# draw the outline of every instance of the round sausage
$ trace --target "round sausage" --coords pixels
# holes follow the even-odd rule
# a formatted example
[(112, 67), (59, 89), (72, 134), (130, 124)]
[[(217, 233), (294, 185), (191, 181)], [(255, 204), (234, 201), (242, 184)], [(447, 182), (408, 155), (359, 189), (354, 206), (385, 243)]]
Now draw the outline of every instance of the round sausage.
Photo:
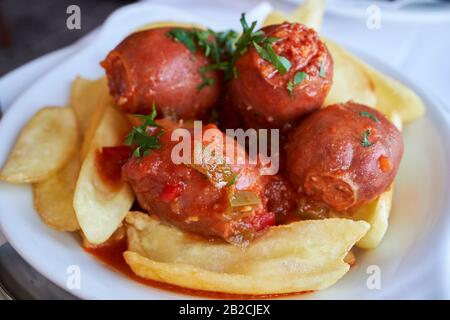
[[(203, 137), (202, 148), (224, 145), (235, 148), (236, 161), (226, 157), (223, 163), (215, 162), (217, 158), (209, 158), (211, 162), (205, 162), (208, 157), (204, 158), (205, 164), (198, 165), (192, 160), (191, 165), (187, 162), (174, 161), (173, 152), (179, 154), (176, 147), (180, 142), (171, 140), (172, 133), (181, 125), (166, 120), (158, 122), (164, 127), (164, 133), (160, 139), (161, 147), (140, 158), (131, 157), (122, 169), (122, 175), (132, 188), (141, 207), (150, 213), (158, 215), (162, 219), (184, 230), (208, 236), (217, 236), (233, 243), (241, 243), (254, 237), (260, 231), (275, 223), (275, 215), (267, 209), (264, 191), (264, 177), (259, 174), (258, 166), (249, 164), (245, 150), (234, 140), (226, 136), (213, 125), (203, 127)], [(185, 123), (182, 127), (189, 133), (192, 149), (194, 134), (192, 128)], [(205, 137), (207, 130), (213, 133), (213, 140)]]
[(152, 109), (152, 104), (155, 103), (159, 114), (179, 118), (189, 119), (202, 118), (207, 112), (218, 100), (220, 88), (220, 74), (215, 71), (206, 72), (206, 77), (213, 79), (213, 84), (200, 88), (203, 81), (199, 69), (209, 64), (208, 60), (200, 49), (193, 53), (183, 44), (173, 39), (168, 33), (173, 28), (165, 27), (146, 30), (134, 33), (125, 38), (116, 48), (112, 50), (101, 64), (106, 71), (110, 92), (119, 106), (125, 111), (129, 113), (149, 114)]
[[(240, 113), (247, 127), (260, 128), (288, 128), (298, 121), (301, 116), (319, 108), (322, 104), (332, 84), (333, 70), (333, 60), (325, 45), (319, 38), (316, 32), (301, 24), (287, 22), (282, 24), (269, 26), (262, 29), (267, 37), (279, 38), (271, 45), (276, 54), (289, 60), (291, 67), (282, 75), (272, 63), (263, 59), (253, 46), (236, 61), (237, 77), (230, 81), (227, 92), (230, 106)], [(297, 83), (289, 91), (289, 85), (293, 85), (297, 77)]]
[(397, 172), (403, 152), (403, 143), (401, 134), (398, 129), (377, 110), (357, 103), (350, 102), (329, 106), (310, 115), (293, 131), (286, 147), (287, 161), (286, 163), (290, 181), (298, 191), (316, 202), (321, 203), (336, 211), (350, 211), (375, 198), (390, 187)]

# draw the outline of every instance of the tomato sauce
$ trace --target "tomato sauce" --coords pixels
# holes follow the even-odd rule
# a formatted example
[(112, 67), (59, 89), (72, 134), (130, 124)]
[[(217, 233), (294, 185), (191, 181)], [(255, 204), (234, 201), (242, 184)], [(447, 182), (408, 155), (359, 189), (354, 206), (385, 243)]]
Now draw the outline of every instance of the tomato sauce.
[(209, 298), (222, 299), (264, 299), (285, 297), (314, 292), (313, 291), (309, 291), (293, 293), (279, 294), (255, 295), (251, 295), (233, 294), (199, 290), (185, 288), (152, 280), (142, 278), (135, 274), (128, 265), (124, 259), (123, 254), (127, 249), (127, 243), (125, 238), (119, 241), (93, 248), (83, 247), (84, 250), (115, 270), (135, 281), (148, 286), (169, 291), (180, 294)]
[(131, 148), (128, 146), (116, 146), (114, 147), (104, 147), (98, 150), (97, 149), (95, 162), (97, 170), (102, 180), (109, 184), (113, 188), (119, 188), (122, 183), (121, 169), (130, 156)]

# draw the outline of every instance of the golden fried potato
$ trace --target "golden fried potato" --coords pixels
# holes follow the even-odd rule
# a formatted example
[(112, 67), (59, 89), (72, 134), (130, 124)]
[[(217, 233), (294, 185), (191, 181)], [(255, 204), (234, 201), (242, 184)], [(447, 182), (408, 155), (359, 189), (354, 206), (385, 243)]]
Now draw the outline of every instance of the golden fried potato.
[(75, 231), (80, 229), (73, 206), (73, 200), (74, 192), (80, 168), (80, 160), (78, 155), (74, 155), (69, 162), (65, 165), (61, 171), (43, 181), (33, 184), (33, 196), (35, 208), (45, 223), (49, 226), (60, 231)]
[(333, 83), (331, 89), (326, 98), (324, 104), (325, 106), (352, 100), (352, 101), (370, 106), (375, 107), (377, 102), (377, 98), (373, 83), (365, 71), (353, 61), (353, 57), (349, 55), (346, 51), (332, 42), (326, 41), (327, 47), (333, 57), (334, 65), (334, 70)]
[[(409, 88), (399, 82), (380, 72), (339, 46), (329, 40), (325, 40), (334, 60), (336, 53), (346, 58), (349, 62), (363, 70), (370, 80), (376, 97), (376, 103), (374, 107), (387, 116), (394, 112), (398, 113), (402, 122), (407, 123), (414, 121), (421, 117), (425, 114), (425, 107), (423, 102), (417, 94)], [(334, 83), (331, 92), (335, 84), (339, 81), (335, 74)], [(336, 59), (335, 61), (335, 71), (336, 69)], [(354, 101), (361, 102), (356, 100)]]
[(357, 242), (357, 246), (364, 249), (372, 249), (377, 247), (383, 239), (388, 227), (388, 220), (390, 213), (392, 201), (392, 195), (393, 191), (391, 186), (391, 189), (383, 193), (376, 199), (360, 207), (351, 218), (355, 220), (364, 220), (370, 224), (370, 228), (366, 235)]
[(97, 96), (94, 109), (92, 110), (92, 114), (88, 117), (88, 121), (84, 128), (84, 132), (82, 144), (81, 149), (81, 159), (84, 160), (89, 150), (91, 143), (95, 136), (99, 125), (103, 118), (106, 108), (114, 106), (114, 102), (113, 98), (109, 95), (109, 90), (106, 84), (106, 80), (99, 83), (97, 90)]
[(358, 58), (353, 56), (354, 61), (367, 73), (374, 85), (377, 100), (376, 109), (388, 116), (394, 112), (398, 113), (402, 122), (405, 123), (409, 123), (423, 117), (425, 113), (425, 106), (422, 100), (414, 91), (398, 81), (382, 73)]
[(305, 0), (302, 5), (297, 7), (291, 14), (292, 17), (298, 21), (299, 21), (311, 28), (316, 29), (314, 30), (320, 31), (323, 19), (325, 8), (325, 0)]
[(22, 129), (16, 141), (16, 143), (10, 155), (0, 173), (0, 180), (16, 183), (29, 183), (42, 181), (59, 171), (69, 160), (75, 152), (76, 148), (76, 143), (79, 134), (77, 124), (73, 110), (69, 108), (55, 107), (46, 107), (37, 112), (31, 119)]
[(141, 31), (149, 29), (167, 27), (171, 27), (190, 28), (198, 28), (203, 29), (204, 27), (197, 24), (179, 22), (163, 21), (159, 22), (155, 22), (147, 24), (137, 29), (136, 31)]
[(107, 81), (105, 77), (95, 80), (89, 80), (78, 76), (73, 82), (71, 91), (70, 102), (70, 106), (74, 111), (76, 115), (82, 136), (86, 131), (90, 120), (95, 111), (100, 95), (107, 90)]
[(90, 144), (87, 154), (83, 162), (76, 185), (73, 203), (77, 218), (81, 228), (88, 241), (93, 244), (98, 244), (102, 243), (108, 239), (120, 225), (123, 219), (131, 207), (134, 200), (134, 195), (128, 185), (124, 183), (118, 188), (110, 188), (109, 184), (99, 176), (96, 166), (96, 153), (101, 147), (121, 145), (125, 136), (130, 131), (130, 126), (125, 116), (118, 110), (110, 105), (106, 105), (104, 113), (102, 118)]
[(279, 11), (274, 10), (267, 16), (264, 22), (264, 26), (269, 25), (278, 24), (282, 23), (286, 21), (299, 22), (305, 25), (318, 31), (320, 30), (323, 18), (323, 14), (325, 9), (325, 5), (324, 0), (306, 0), (303, 4), (299, 6), (289, 15), (287, 15)]
[(272, 228), (260, 238), (249, 244), (245, 249), (220, 241), (209, 241), (204, 238), (184, 232), (174, 227), (166, 225), (155, 218), (144, 213), (130, 212), (126, 219), (128, 244), (128, 250), (124, 255), (126, 261), (135, 273), (141, 277), (199, 290), (204, 290), (240, 294), (269, 294), (295, 292), (321, 289), (332, 285), (348, 271), (349, 265), (343, 261), (349, 250), (368, 230), (368, 224), (362, 221), (358, 222), (346, 219), (330, 219), (311, 221), (303, 221)]

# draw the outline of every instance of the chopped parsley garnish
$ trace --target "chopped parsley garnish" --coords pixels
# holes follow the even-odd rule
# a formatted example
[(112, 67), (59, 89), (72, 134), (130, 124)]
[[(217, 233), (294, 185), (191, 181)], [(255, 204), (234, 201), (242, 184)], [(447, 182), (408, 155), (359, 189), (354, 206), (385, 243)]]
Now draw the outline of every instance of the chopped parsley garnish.
[(293, 81), (289, 81), (287, 84), (287, 88), (289, 92), (290, 96), (294, 95), (293, 94), (293, 90), (299, 85), (300, 85), (307, 76), (308, 75), (304, 72), (302, 72), (300, 71), (295, 74)]
[(280, 74), (284, 74), (290, 69), (291, 65), (290, 61), (284, 57), (276, 54), (271, 45), (273, 43), (278, 40), (278, 38), (272, 37), (267, 37), (262, 30), (254, 31), (257, 22), (253, 21), (250, 26), (248, 24), (245, 18), (245, 13), (242, 13), (240, 21), (243, 29), (243, 32), (235, 44), (235, 48), (227, 72), (226, 70), (225, 79), (228, 80), (237, 76), (237, 71), (235, 66), (236, 62), (240, 56), (247, 52), (249, 46), (253, 45), (261, 58), (273, 64)]
[[(154, 120), (157, 114), (156, 110), (155, 103), (153, 103), (152, 111), (150, 115), (142, 115), (136, 114), (132, 116), (134, 116), (142, 119), (143, 123), (141, 126), (133, 127), (132, 131), (128, 134), (123, 144), (129, 145), (135, 148), (132, 155), (138, 158), (149, 155), (151, 149), (156, 149), (160, 148), (160, 144), (159, 139), (164, 132), (160, 126)], [(148, 127), (156, 127), (160, 130), (154, 135), (148, 135), (147, 130)]]
[(369, 142), (369, 138), (371, 133), (370, 128), (363, 133), (363, 136), (361, 140), (361, 145), (364, 147), (369, 147), (373, 145), (375, 143), (373, 142)]
[(273, 64), (279, 72), (280, 74), (284, 74), (290, 69), (291, 65), (290, 61), (284, 57), (276, 54), (270, 43), (265, 43), (263, 48), (258, 44), (255, 42), (253, 42), (253, 45), (260, 56), (260, 57), (269, 62)]
[(326, 74), (325, 67), (324, 63), (321, 63), (319, 72), (319, 76), (322, 78), (325, 78)]
[(180, 28), (174, 28), (168, 32), (169, 37), (170, 36), (177, 41), (183, 44), (193, 53), (195, 53), (197, 49), (194, 40), (192, 36), (192, 32), (188, 30)]
[(240, 56), (246, 53), (250, 46), (254, 46), (261, 58), (273, 64), (280, 74), (285, 74), (291, 67), (291, 62), (286, 58), (276, 54), (271, 44), (278, 40), (278, 38), (272, 37), (267, 37), (262, 30), (255, 31), (257, 22), (253, 21), (250, 27), (245, 18), (245, 13), (241, 13), (240, 22), (243, 29), (242, 34), (238, 37), (237, 31), (229, 30), (221, 32), (216, 32), (210, 29), (204, 30), (196, 28), (192, 29), (174, 28), (168, 32), (168, 36), (183, 44), (194, 54), (199, 47), (206, 56), (211, 60), (211, 64), (200, 68), (199, 71), (203, 82), (198, 87), (199, 90), (207, 86), (214, 84), (214, 80), (206, 75), (208, 71), (217, 70), (224, 71), (225, 80), (229, 80), (237, 77), (237, 70), (235, 65)]
[(197, 47), (201, 49), (206, 57), (207, 57), (211, 60), (212, 64), (199, 68), (199, 72), (203, 82), (198, 86), (198, 90), (200, 90), (207, 86), (214, 84), (214, 79), (207, 76), (207, 71), (218, 70), (225, 70), (228, 68), (228, 64), (227, 60), (231, 58), (233, 47), (237, 37), (237, 33), (233, 30), (229, 30), (217, 33), (210, 29), (204, 30), (195, 28), (191, 29), (176, 28), (169, 30), (168, 35), (177, 41), (183, 44), (193, 53), (197, 52)]
[(231, 186), (235, 184), (239, 175), (240, 174), (235, 173), (237, 174), (234, 174), (230, 180), (228, 181), (227, 186)]
[(360, 111), (359, 114), (360, 116), (367, 117), (378, 123), (380, 123), (380, 120), (375, 116), (369, 112), (365, 111)]

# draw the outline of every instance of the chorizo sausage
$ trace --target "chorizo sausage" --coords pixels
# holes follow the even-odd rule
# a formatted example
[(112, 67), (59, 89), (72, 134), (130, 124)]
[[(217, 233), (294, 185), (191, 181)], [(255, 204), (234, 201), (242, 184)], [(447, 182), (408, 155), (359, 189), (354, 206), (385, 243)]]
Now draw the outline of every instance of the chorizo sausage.
[(301, 24), (287, 22), (282, 24), (269, 26), (262, 29), (266, 36), (277, 38), (271, 46), (276, 54), (289, 60), (291, 67), (282, 75), (272, 63), (263, 59), (253, 46), (236, 61), (237, 76), (229, 82), (227, 89), (227, 97), (230, 107), (235, 109), (241, 115), (246, 126), (254, 128), (289, 128), (302, 116), (319, 108), (322, 104), (332, 84), (333, 70), (333, 60), (325, 45), (319, 38), (316, 32)]
[(108, 54), (105, 60), (100, 63), (106, 71), (110, 92), (118, 106), (128, 113), (150, 114), (153, 103), (157, 106), (158, 114), (186, 119), (202, 118), (207, 112), (218, 100), (220, 89), (220, 74), (216, 71), (208, 71), (205, 75), (212, 79), (212, 83), (202, 88), (200, 86), (203, 80), (199, 70), (210, 62), (200, 49), (192, 52), (183, 44), (169, 36), (170, 27), (165, 27), (146, 30), (134, 33), (125, 38), (119, 45)]
[(321, 203), (336, 211), (350, 211), (375, 198), (390, 187), (397, 172), (403, 152), (403, 143), (401, 134), (398, 129), (377, 110), (357, 103), (350, 102), (343, 104), (337, 104), (324, 108), (308, 116), (298, 127), (293, 130), (286, 148), (287, 159), (286, 163), (290, 181), (297, 190), (314, 201)]
[[(129, 159), (122, 168), (122, 174), (124, 178), (131, 186), (141, 207), (151, 213), (183, 230), (203, 235), (220, 237), (232, 243), (241, 243), (254, 237), (260, 231), (275, 223), (275, 215), (267, 209), (264, 191), (264, 176), (260, 176), (257, 166), (249, 163), (240, 161), (220, 163), (212, 163), (209, 168), (174, 162), (171, 154), (177, 142), (171, 140), (172, 132), (181, 126), (164, 119), (164, 124), (160, 123), (164, 129), (164, 133), (160, 139), (161, 147), (140, 158), (133, 157)], [(227, 147), (232, 146), (237, 149), (236, 155), (246, 157), (245, 150), (233, 139), (226, 136), (213, 125), (204, 126), (204, 133), (208, 128), (224, 139), (214, 140), (210, 143), (226, 143)], [(182, 127), (192, 133), (192, 128), (185, 123)], [(217, 182), (224, 178), (226, 183), (218, 187)], [(225, 172), (226, 167), (232, 170), (232, 174)], [(214, 173), (215, 184), (210, 178)], [(209, 142), (202, 147), (210, 146)], [(207, 172), (211, 168), (215, 172)], [(193, 133), (190, 138), (194, 137)]]

